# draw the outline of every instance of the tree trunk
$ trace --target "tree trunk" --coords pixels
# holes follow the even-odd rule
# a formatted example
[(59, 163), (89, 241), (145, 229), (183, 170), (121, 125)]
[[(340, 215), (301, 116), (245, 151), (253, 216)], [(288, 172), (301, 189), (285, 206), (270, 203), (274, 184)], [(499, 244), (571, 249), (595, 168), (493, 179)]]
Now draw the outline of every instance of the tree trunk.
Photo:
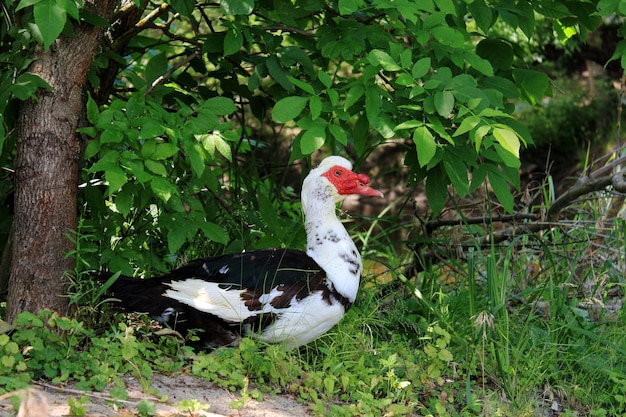
[[(43, 309), (51, 309), (64, 315), (67, 311), (68, 301), (64, 296), (67, 286), (67, 273), (74, 269), (74, 259), (65, 255), (73, 246), (68, 236), (77, 226), (77, 193), (81, 152), (80, 138), (76, 133), (79, 116), (83, 108), (83, 92), (88, 70), (97, 51), (104, 28), (82, 23), (74, 27), (74, 38), (60, 37), (47, 52), (40, 48), (36, 51), (30, 71), (38, 75), (52, 86), (54, 90), (39, 90), (38, 101), (30, 100), (24, 103), (19, 112), (18, 141), (15, 163), (15, 212), (13, 228), (11, 265), (7, 303), (6, 320), (11, 323), (21, 311), (37, 312)], [(94, 0), (85, 2), (85, 7), (108, 21), (117, 2), (113, 0)]]

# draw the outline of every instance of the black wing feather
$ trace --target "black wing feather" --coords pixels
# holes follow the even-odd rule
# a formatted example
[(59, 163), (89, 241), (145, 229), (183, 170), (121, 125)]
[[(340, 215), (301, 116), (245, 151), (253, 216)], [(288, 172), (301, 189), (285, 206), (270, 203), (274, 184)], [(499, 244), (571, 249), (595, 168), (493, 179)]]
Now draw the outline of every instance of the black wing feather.
[(288, 249), (264, 249), (249, 252), (197, 259), (180, 268), (174, 270), (162, 277), (166, 281), (172, 281), (190, 278), (197, 278), (245, 289), (267, 292), (278, 285), (297, 285), (309, 281), (312, 275), (323, 273), (321, 267), (303, 251)]
[[(330, 291), (326, 283), (326, 274), (318, 264), (304, 252), (291, 249), (265, 249), (248, 252), (197, 259), (164, 275), (148, 279), (140, 279), (121, 276), (108, 288), (111, 295), (120, 300), (119, 306), (124, 310), (145, 313), (181, 332), (196, 328), (204, 329), (204, 334), (200, 335), (206, 345), (215, 346), (232, 344), (236, 342), (236, 334), (240, 333), (242, 324), (249, 324), (254, 331), (258, 331), (273, 322), (276, 317), (271, 314), (261, 314), (249, 318), (243, 323), (229, 323), (211, 314), (199, 311), (164, 295), (172, 281), (181, 281), (192, 278), (219, 283), (225, 288), (231, 287), (248, 290), (242, 295), (249, 310), (253, 311), (262, 309), (259, 297), (277, 287), (283, 292), (270, 303), (276, 308), (288, 308), (294, 298), (301, 299), (318, 290), (322, 291), (326, 300), (330, 303)], [(101, 281), (113, 275), (107, 273), (100, 276)]]

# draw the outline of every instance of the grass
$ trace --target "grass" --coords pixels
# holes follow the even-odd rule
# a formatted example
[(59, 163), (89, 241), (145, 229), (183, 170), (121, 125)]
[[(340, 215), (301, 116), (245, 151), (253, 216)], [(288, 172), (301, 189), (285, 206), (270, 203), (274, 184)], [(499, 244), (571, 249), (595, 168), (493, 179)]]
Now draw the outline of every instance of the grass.
[[(149, 320), (130, 321), (122, 316), (113, 317), (104, 328), (92, 324), (102, 320), (94, 306), (101, 297), (101, 289), (80, 272), (75, 276), (71, 298), (76, 313), (74, 318), (64, 318), (48, 312), (21, 315), (14, 330), (0, 334), (0, 394), (26, 387), (32, 381), (42, 378), (59, 385), (74, 380), (82, 390), (109, 390), (110, 396), (123, 400), (126, 394), (120, 375), (131, 372), (148, 391), (152, 373), (191, 373), (241, 395), (233, 407), (277, 393), (290, 393), (309, 405), (315, 415), (351, 416), (404, 415), (433, 416), (520, 416), (545, 415), (556, 406), (562, 416), (610, 416), (626, 414), (626, 318), (619, 307), (610, 315), (608, 307), (623, 296), (623, 263), (626, 222), (617, 219), (614, 229), (598, 231), (590, 220), (601, 213), (600, 205), (586, 201), (572, 221), (538, 236), (520, 236), (504, 244), (470, 248), (464, 262), (446, 258), (446, 264), (429, 264), (416, 278), (404, 275), (413, 259), (402, 253), (389, 237), (402, 222), (382, 216), (369, 223), (373, 226), (356, 236), (367, 258), (378, 260), (365, 278), (356, 304), (336, 327), (323, 337), (299, 349), (290, 351), (245, 339), (238, 348), (223, 348), (208, 352), (194, 350), (175, 337), (156, 335)], [(139, 415), (150, 415), (151, 404), (143, 404)], [(600, 250), (590, 251), (590, 242), (595, 242)], [(78, 402), (72, 405), (78, 411), (85, 404)]]

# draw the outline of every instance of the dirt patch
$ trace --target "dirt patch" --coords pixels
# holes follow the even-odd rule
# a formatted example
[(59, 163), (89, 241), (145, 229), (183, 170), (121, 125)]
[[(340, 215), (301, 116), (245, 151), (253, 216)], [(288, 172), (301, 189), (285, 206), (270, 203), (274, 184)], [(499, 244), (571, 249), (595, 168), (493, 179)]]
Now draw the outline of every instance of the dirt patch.
[[(218, 387), (211, 383), (195, 377), (184, 375), (173, 376), (155, 375), (150, 384), (159, 394), (148, 394), (142, 391), (139, 381), (131, 377), (123, 377), (129, 397), (127, 401), (118, 401), (116, 405), (107, 393), (93, 393), (76, 390), (70, 386), (60, 387), (44, 384), (37, 384), (24, 392), (25, 399), (22, 403), (18, 417), (58, 417), (71, 415), (68, 401), (71, 397), (77, 399), (86, 394), (90, 399), (85, 405), (85, 415), (91, 417), (128, 417), (137, 415), (137, 404), (142, 400), (148, 400), (156, 406), (156, 416), (163, 417), (188, 416), (208, 416), (212, 417), (233, 416), (260, 417), (264, 416), (285, 417), (312, 415), (309, 409), (294, 398), (286, 395), (264, 395), (263, 401), (250, 400), (237, 409), (232, 406), (241, 403), (241, 395)], [(0, 402), (0, 417), (11, 416), (16, 414), (9, 399)], [(196, 409), (191, 413), (180, 406), (191, 399), (198, 406), (210, 404), (209, 409)]]

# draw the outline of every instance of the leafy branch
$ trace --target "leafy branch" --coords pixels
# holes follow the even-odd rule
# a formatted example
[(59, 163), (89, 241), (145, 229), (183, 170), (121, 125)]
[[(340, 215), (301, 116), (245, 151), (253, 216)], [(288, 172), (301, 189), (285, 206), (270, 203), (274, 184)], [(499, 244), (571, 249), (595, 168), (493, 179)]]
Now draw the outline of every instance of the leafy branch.
[[(452, 226), (487, 225), (498, 223), (509, 223), (510, 226), (486, 234), (482, 233), (478, 236), (472, 236), (462, 235), (461, 239), (452, 242), (448, 241), (442, 246), (429, 241), (428, 246), (436, 246), (436, 249), (425, 248), (421, 245), (417, 245), (412, 248), (419, 259), (410, 267), (416, 272), (423, 270), (423, 266), (432, 262), (441, 262), (446, 257), (453, 257), (464, 256), (464, 252), (457, 248), (468, 248), (478, 246), (483, 248), (524, 235), (534, 234), (555, 227), (565, 226), (559, 219), (565, 209), (580, 201), (581, 197), (597, 192), (603, 191), (610, 187), (616, 193), (626, 193), (626, 173), (623, 169), (615, 173), (613, 171), (621, 168), (626, 161), (626, 156), (622, 156), (586, 175), (579, 178), (575, 185), (553, 201), (547, 210), (537, 213), (515, 213), (508, 215), (496, 215), (488, 214), (483, 216), (469, 217), (462, 217), (451, 219), (438, 219), (425, 222), (421, 227), (425, 236), (431, 237), (435, 230)], [(624, 200), (621, 196), (618, 200), (619, 207), (612, 207), (604, 216), (603, 222), (612, 221)], [(621, 148), (610, 154), (618, 153)]]

